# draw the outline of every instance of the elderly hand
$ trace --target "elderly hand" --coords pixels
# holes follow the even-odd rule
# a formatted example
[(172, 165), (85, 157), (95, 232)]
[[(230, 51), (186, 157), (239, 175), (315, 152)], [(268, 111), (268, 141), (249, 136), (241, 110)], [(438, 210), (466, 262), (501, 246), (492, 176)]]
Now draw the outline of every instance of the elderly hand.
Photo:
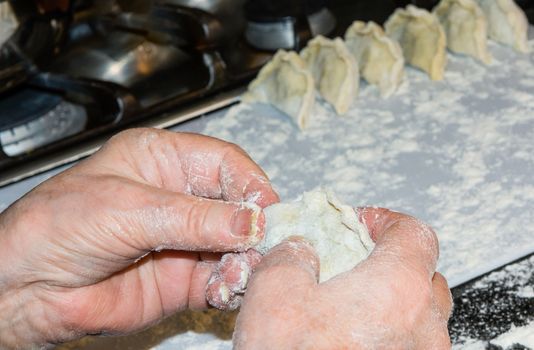
[[(222, 255), (212, 252), (245, 252), (237, 256), (242, 269), (219, 269), (217, 276), (219, 285), (227, 279), (235, 285), (235, 275), (241, 275), (259, 260), (257, 252), (247, 250), (263, 237), (264, 216), (260, 209), (253, 210), (246, 202), (265, 207), (279, 200), (262, 170), (237, 146), (208, 137), (147, 129), (126, 131), (113, 138), (95, 155), (39, 186), (0, 215), (0, 349), (15, 348), (45, 347), (88, 334), (118, 334), (139, 330), (178, 310), (207, 307), (205, 292), (207, 283)], [(235, 266), (236, 257), (232, 255), (222, 266)]]
[(434, 232), (427, 226), (413, 218), (383, 209), (360, 209), (360, 218), (367, 226), (377, 245), (369, 258), (358, 265), (354, 269), (321, 284), (317, 283), (319, 262), (313, 248), (299, 238), (287, 241), (272, 249), (258, 264), (249, 284), (237, 321), (234, 337), (235, 349), (450, 349), (447, 323), (452, 305), (450, 293), (445, 279), (435, 270), (438, 253), (438, 244)]

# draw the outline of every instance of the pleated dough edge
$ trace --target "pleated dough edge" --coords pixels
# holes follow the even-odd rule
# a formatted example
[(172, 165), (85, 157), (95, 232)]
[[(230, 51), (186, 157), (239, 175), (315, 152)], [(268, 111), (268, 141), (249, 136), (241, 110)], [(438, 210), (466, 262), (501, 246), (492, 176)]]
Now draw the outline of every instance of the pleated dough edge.
[[(475, 35), (476, 48), (477, 56), (470, 55), (464, 52), (457, 52), (457, 53), (469, 55), (487, 65), (492, 62), (492, 57), (487, 47), (488, 31), (488, 25), (486, 17), (484, 13), (476, 1), (477, 0), (441, 0), (432, 12), (439, 18), (438, 12), (443, 11), (448, 11), (453, 4), (457, 3), (462, 7), (468, 11), (473, 12), (476, 19), (476, 23), (475, 25), (477, 29), (474, 31)], [(448, 37), (447, 40), (447, 46), (452, 52), (456, 52), (449, 47), (448, 42)], [(446, 9), (445, 6), (449, 6)]]
[(366, 23), (362, 21), (354, 21), (352, 25), (347, 30), (345, 34), (345, 39), (346, 41), (357, 36), (356, 33), (362, 35), (368, 35), (372, 36), (381, 43), (385, 44), (392, 56), (394, 57), (395, 61), (390, 75), (387, 75), (392, 78), (385, 84), (382, 81), (379, 86), (382, 97), (389, 97), (396, 91), (402, 80), (404, 73), (404, 69), (405, 61), (402, 49), (397, 41), (387, 36), (385, 32), (380, 25), (372, 21)]
[(497, 4), (507, 15), (508, 21), (512, 26), (515, 35), (515, 39), (513, 47), (518, 51), (524, 53), (529, 53), (530, 51), (528, 44), (528, 30), (529, 24), (525, 14), (517, 4), (512, 0), (495, 0)]
[(303, 75), (307, 82), (307, 87), (306, 92), (303, 96), (302, 103), (297, 116), (291, 116), (297, 123), (301, 129), (306, 129), (307, 121), (315, 103), (315, 84), (312, 76), (306, 64), (296, 52), (292, 51), (278, 50), (272, 58), (260, 71), (255, 79), (249, 84), (247, 92), (242, 96), (241, 101), (244, 102), (256, 102), (258, 101), (251, 90), (252, 90), (261, 85), (266, 78), (277, 68), (279, 61), (289, 63), (294, 68), (296, 72)]
[(337, 54), (347, 65), (347, 77), (343, 82), (340, 91), (349, 91), (347, 94), (343, 93), (339, 95), (337, 100), (332, 104), (337, 114), (342, 115), (348, 112), (352, 104), (354, 99), (358, 97), (359, 91), (359, 72), (358, 63), (348, 49), (342, 39), (338, 38), (332, 39), (334, 40), (328, 39), (321, 35), (318, 35), (309, 41), (306, 47), (302, 50), (300, 54), (305, 63), (306, 61), (305, 56), (307, 55), (309, 47), (313, 45), (323, 46), (333, 48)]
[(388, 28), (388, 23), (397, 16), (402, 16), (410, 18), (418, 18), (424, 21), (429, 26), (436, 26), (438, 33), (437, 52), (431, 63), (430, 72), (427, 72), (432, 80), (442, 80), (444, 76), (444, 73), (447, 60), (446, 53), (446, 46), (447, 46), (445, 33), (437, 17), (433, 14), (423, 9), (418, 8), (412, 5), (408, 5), (405, 9), (401, 8), (397, 9), (388, 19), (385, 24), (385, 28)]

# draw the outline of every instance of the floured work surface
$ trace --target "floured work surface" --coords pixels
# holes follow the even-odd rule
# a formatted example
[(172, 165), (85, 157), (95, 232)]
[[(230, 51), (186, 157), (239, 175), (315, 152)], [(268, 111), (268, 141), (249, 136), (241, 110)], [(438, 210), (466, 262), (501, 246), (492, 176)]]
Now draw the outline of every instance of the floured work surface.
[(490, 49), (495, 59), (492, 65), (485, 66), (468, 57), (448, 54), (449, 64), (443, 81), (435, 82), (419, 71), (408, 67), (405, 81), (398, 92), (388, 99), (380, 98), (377, 87), (363, 86), (359, 99), (346, 116), (339, 116), (325, 103), (317, 103), (305, 131), (299, 130), (290, 119), (270, 106), (246, 104), (235, 106), (225, 116), (205, 118), (199, 131), (239, 144), (264, 168), (284, 201), (296, 198), (302, 193), (320, 186), (332, 189), (345, 204), (382, 206), (409, 213), (429, 223), (438, 233), (441, 251), (439, 269), (454, 286), (534, 251), (534, 139), (534, 53), (525, 55), (490, 42)]
[[(453, 286), (534, 251), (534, 139), (534, 54), (520, 54), (509, 48), (490, 42), (489, 49), (494, 59), (491, 65), (485, 67), (469, 57), (448, 54), (449, 61), (443, 82), (432, 81), (422, 72), (407, 67), (405, 80), (398, 92), (388, 99), (382, 99), (377, 88), (363, 84), (359, 98), (345, 116), (339, 117), (326, 103), (317, 103), (306, 130), (302, 132), (290, 119), (267, 105), (240, 106), (178, 126), (176, 130), (201, 132), (239, 144), (265, 169), (284, 200), (291, 200), (304, 192), (320, 186), (332, 189), (345, 204), (383, 206), (409, 213), (431, 224), (439, 234), (441, 255), (438, 267)], [(198, 348), (231, 348), (230, 340), (218, 340), (215, 335), (188, 332), (168, 339), (156, 349), (187, 348), (194, 342)], [(157, 335), (160, 328), (156, 327), (145, 336)]]

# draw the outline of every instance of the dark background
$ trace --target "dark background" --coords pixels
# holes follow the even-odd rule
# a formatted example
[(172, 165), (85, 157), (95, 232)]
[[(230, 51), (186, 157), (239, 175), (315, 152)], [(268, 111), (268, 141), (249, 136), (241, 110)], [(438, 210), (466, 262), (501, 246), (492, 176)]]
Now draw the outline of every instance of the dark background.
[[(381, 24), (386, 20), (397, 7), (404, 7), (409, 4), (428, 9), (432, 9), (440, 0), (370, 0), (329, 0), (328, 4), (335, 14), (342, 27), (347, 27), (351, 24), (353, 20), (362, 20), (366, 21), (373, 20)], [(523, 8), (531, 24), (534, 24), (534, 0), (515, 0), (518, 5)]]

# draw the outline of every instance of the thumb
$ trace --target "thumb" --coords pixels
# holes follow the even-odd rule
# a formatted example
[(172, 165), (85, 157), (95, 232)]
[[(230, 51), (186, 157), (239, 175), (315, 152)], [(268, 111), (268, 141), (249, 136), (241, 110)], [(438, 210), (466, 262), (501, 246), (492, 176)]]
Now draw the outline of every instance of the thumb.
[(248, 287), (249, 291), (257, 289), (268, 295), (275, 291), (282, 294), (286, 292), (293, 291), (298, 287), (310, 288), (318, 283), (319, 271), (319, 258), (312, 245), (300, 237), (292, 237), (273, 248), (265, 255), (257, 266)]
[(244, 251), (256, 244), (263, 238), (265, 217), (260, 207), (249, 204), (211, 200), (186, 194), (176, 193), (151, 187), (147, 189), (135, 190), (130, 187), (129, 192), (136, 201), (127, 201), (126, 208), (117, 208), (115, 203), (112, 213), (119, 225), (128, 229), (128, 236), (133, 239), (137, 248), (144, 251), (170, 249), (174, 250), (219, 252)]
[[(294, 328), (287, 323), (293, 316), (304, 315), (298, 308), (306, 304), (305, 299), (309, 292), (313, 291), (317, 284), (319, 272), (319, 259), (312, 246), (301, 238), (294, 237), (283, 242), (269, 251), (260, 262), (253, 273), (242, 303), (241, 309), (237, 319), (233, 339), (234, 349), (242, 349), (257, 348), (262, 342), (266, 335), (275, 337), (274, 341), (284, 339), (292, 334), (283, 334)], [(267, 322), (273, 317), (278, 318), (281, 322)]]
[(398, 269), (403, 270), (407, 269), (416, 272), (429, 281), (434, 274), (439, 253), (439, 247), (436, 234), (430, 226), (411, 216), (381, 208), (360, 208), (359, 213), (361, 220), (367, 227), (376, 245), (368, 260), (375, 262), (375, 266), (389, 269), (391, 271), (399, 274)]

